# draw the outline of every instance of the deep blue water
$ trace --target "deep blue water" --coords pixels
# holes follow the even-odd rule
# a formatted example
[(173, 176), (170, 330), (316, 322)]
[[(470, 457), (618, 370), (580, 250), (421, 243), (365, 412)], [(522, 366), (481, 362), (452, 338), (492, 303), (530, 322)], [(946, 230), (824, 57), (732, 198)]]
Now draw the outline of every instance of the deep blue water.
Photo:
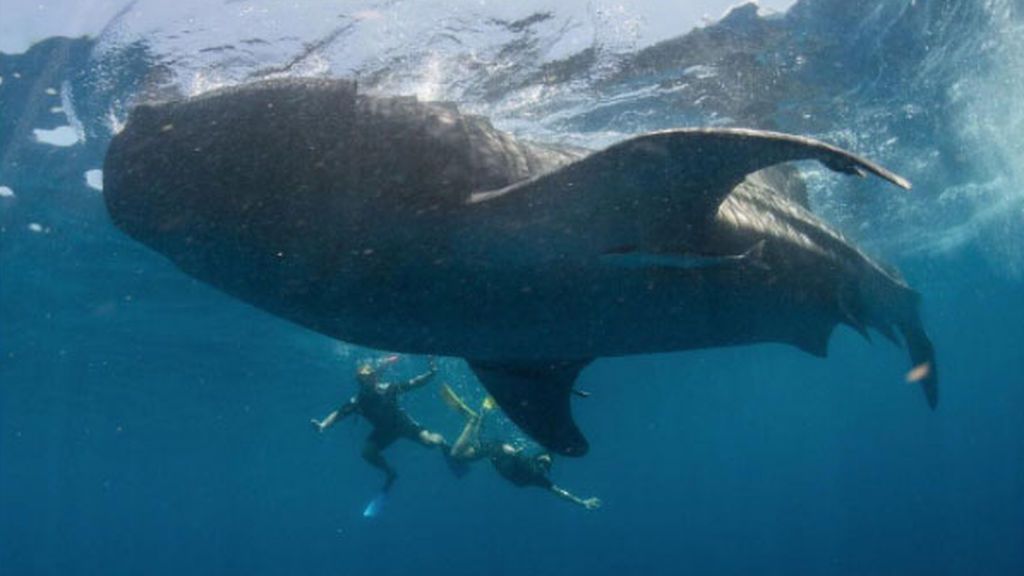
[[(406, 443), (387, 452), (401, 474), (385, 513), (371, 520), (360, 515), (381, 479), (358, 458), (366, 423), (343, 422), (320, 437), (309, 425), (352, 394), (355, 363), (376, 353), (340, 344), (267, 315), (197, 282), (112, 228), (98, 191), (85, 186), (83, 171), (99, 167), (109, 134), (98, 134), (110, 103), (127, 105), (161, 63), (154, 50), (134, 44), (99, 54), (91, 41), (50, 40), (22, 56), (0, 56), (0, 183), (15, 195), (0, 198), (0, 574), (561, 574), (1024, 574), (1024, 285), (1022, 257), (1021, 150), (1020, 79), (997, 67), (1019, 55), (994, 29), (1019, 23), (1020, 6), (1013, 2), (928, 2), (928, 17), (915, 16), (904, 2), (879, 2), (879, 10), (826, 11), (834, 2), (801, 2), (778, 31), (715, 27), (746, 40), (768, 38), (780, 59), (797, 41), (812, 65), (795, 73), (764, 59), (786, 87), (744, 107), (728, 84), (729, 62), (758, 74), (766, 69), (734, 57), (717, 62), (722, 82), (693, 90), (719, 90), (719, 108), (682, 107), (678, 90), (618, 101), (614, 112), (595, 105), (539, 123), (536, 133), (646, 129), (690, 121), (753, 123), (830, 136), (914, 178), (919, 196), (895, 198), (871, 185), (813, 197), (825, 217), (898, 267), (923, 297), (923, 315), (941, 363), (942, 404), (930, 412), (916, 387), (904, 384), (905, 353), (878, 337), (872, 345), (848, 329), (837, 329), (825, 361), (779, 344), (598, 361), (584, 371), (580, 385), (594, 394), (574, 407), (593, 449), (584, 459), (555, 461), (555, 482), (605, 502), (601, 511), (585, 512), (533, 489), (513, 489), (484, 464), (457, 481), (435, 454)], [(595, 103), (647, 81), (686, 76), (648, 49), (610, 77), (592, 79), (586, 90)], [(32, 129), (62, 126), (66, 119), (47, 110), (61, 100), (44, 89), (67, 81), (89, 139), (64, 149), (33, 142)], [(409, 397), (406, 406), (419, 419), (453, 438), (461, 424), (430, 387)], [(462, 361), (443, 358), (441, 377), (476, 400), (481, 395)], [(479, 94), (476, 105), (510, 121), (508, 102)], [(426, 366), (423, 358), (404, 357), (391, 374), (410, 377)], [(808, 82), (825, 88), (796, 100)], [(800, 120), (795, 108), (828, 117)]]

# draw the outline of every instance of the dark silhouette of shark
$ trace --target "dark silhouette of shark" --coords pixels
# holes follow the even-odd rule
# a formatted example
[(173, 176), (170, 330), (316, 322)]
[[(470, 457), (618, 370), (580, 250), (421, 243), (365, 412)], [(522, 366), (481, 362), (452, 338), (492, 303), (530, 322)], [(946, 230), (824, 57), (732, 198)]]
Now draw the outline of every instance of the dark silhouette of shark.
[(872, 260), (809, 212), (799, 174), (781, 163), (812, 158), (842, 173), (877, 176), (908, 189), (907, 181), (864, 159), (813, 139), (771, 132), (726, 128), (681, 129), (640, 135), (598, 152), (521, 142), (448, 104), (358, 94), (354, 83), (340, 80), (288, 79), (236, 86), (181, 101), (139, 105), (111, 144), (105, 161), (106, 201), (113, 222), (132, 237), (168, 257), (184, 271), (266, 311), (340, 340), (388, 350), (464, 357), (489, 392), (515, 423), (545, 447), (566, 455), (583, 455), (589, 446), (571, 417), (570, 398), (578, 373), (594, 358), (770, 342), (787, 343), (824, 357), (831, 332), (838, 323), (905, 341), (930, 406), (938, 402), (934, 351), (918, 317), (918, 296), (896, 273)]

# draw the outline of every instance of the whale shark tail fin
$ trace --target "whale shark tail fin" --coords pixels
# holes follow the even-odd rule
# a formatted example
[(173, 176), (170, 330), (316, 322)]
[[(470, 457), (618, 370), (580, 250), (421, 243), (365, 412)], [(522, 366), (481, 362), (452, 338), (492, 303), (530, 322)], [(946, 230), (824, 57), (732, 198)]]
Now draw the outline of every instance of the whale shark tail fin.
[(524, 361), (503, 361), (497, 362), (470, 360), (469, 364), (485, 388), (508, 417), (525, 433), (549, 450), (565, 456), (583, 456), (589, 449), (588, 443), (574, 421), (571, 411), (570, 399), (575, 381), (579, 373), (591, 360)]

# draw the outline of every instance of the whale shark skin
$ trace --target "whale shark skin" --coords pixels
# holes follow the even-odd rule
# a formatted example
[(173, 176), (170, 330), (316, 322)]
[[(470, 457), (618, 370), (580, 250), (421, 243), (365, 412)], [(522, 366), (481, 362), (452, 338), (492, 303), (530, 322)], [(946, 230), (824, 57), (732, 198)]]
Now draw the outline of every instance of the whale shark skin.
[(173, 261), (183, 271), (265, 311), (340, 340), (385, 350), (463, 357), (513, 422), (544, 446), (563, 455), (582, 456), (589, 444), (572, 419), (570, 399), (577, 376), (594, 358), (774, 342), (786, 343), (823, 358), (834, 326), (844, 323), (867, 336), (870, 329), (906, 346), (930, 406), (938, 404), (935, 353), (918, 315), (919, 297), (894, 270), (872, 259), (810, 212), (798, 172), (785, 162), (814, 159), (843, 174), (879, 177), (906, 189), (910, 183), (874, 163), (822, 142), (789, 134), (732, 128), (690, 128), (643, 134), (598, 151), (520, 141), (450, 104), (361, 94), (349, 80), (281, 79), (223, 89), (189, 99), (138, 105), (111, 144), (104, 164), (105, 200), (115, 226)]

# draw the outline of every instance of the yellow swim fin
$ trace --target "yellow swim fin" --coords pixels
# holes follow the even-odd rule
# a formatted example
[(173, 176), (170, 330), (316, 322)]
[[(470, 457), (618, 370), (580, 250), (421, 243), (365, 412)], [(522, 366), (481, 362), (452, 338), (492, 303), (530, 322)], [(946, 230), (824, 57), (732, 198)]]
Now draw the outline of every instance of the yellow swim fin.
[(440, 389), (440, 393), (443, 401), (451, 408), (460, 412), (468, 418), (476, 418), (477, 414), (459, 397), (449, 385), (443, 384)]
[(491, 396), (487, 396), (483, 401), (481, 405), (481, 411), (485, 412), (489, 412), (493, 410), (496, 406), (495, 400)]

